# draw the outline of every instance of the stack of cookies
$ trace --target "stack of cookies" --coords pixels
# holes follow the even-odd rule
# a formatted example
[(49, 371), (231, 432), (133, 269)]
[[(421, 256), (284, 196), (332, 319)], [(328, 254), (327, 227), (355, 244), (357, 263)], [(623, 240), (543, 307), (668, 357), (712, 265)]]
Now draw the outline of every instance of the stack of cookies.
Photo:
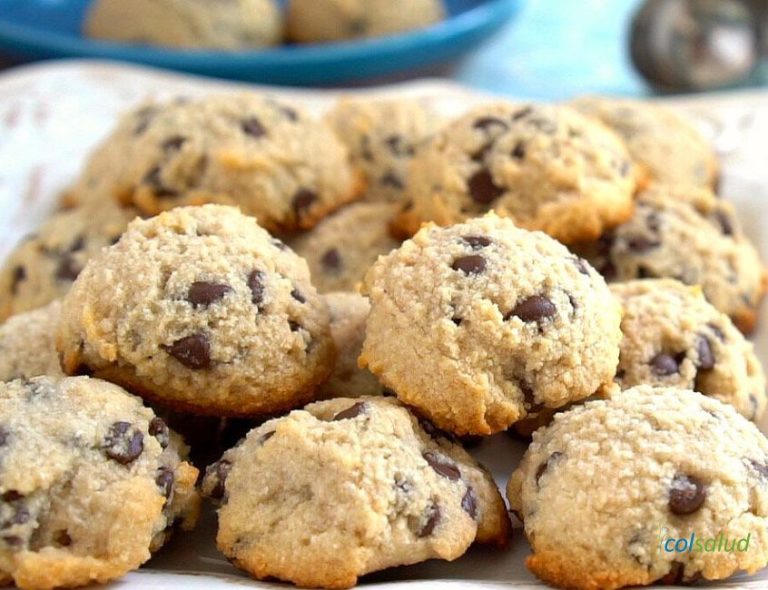
[[(203, 494), (219, 508), (218, 548), (233, 564), (259, 579), (276, 578), (304, 587), (348, 588), (369, 572), (431, 559), (457, 560), (474, 542), (503, 549), (509, 544), (513, 514), (533, 548), (527, 566), (555, 587), (597, 590), (649, 583), (723, 579), (741, 570), (752, 573), (768, 564), (768, 442), (755, 425), (766, 409), (765, 376), (749, 339), (766, 286), (765, 269), (727, 201), (715, 195), (719, 164), (711, 149), (689, 124), (656, 105), (588, 98), (569, 105), (487, 104), (447, 122), (418, 100), (341, 100), (320, 120), (270, 97), (241, 94), (142, 105), (122, 118), (111, 135), (91, 155), (79, 179), (63, 196), (63, 208), (13, 252), (0, 273), (0, 573), (0, 580), (31, 589), (105, 582), (140, 566), (167, 539), (174, 524), (193, 528)], [(493, 477), (461, 444), (507, 431), (529, 446), (519, 466), (509, 460), (508, 508)], [(670, 552), (663, 541), (692, 535), (752, 539), (744, 552)]]

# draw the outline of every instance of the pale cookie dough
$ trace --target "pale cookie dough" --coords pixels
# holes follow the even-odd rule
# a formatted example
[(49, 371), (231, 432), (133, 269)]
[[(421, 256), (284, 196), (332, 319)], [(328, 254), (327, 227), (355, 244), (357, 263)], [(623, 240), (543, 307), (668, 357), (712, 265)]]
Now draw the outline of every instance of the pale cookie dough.
[(651, 279), (612, 284), (610, 289), (623, 306), (622, 329), (623, 333), (616, 382), (624, 388), (642, 384), (672, 386), (694, 390), (732, 405), (748, 419), (758, 421), (766, 408), (765, 375), (752, 343), (745, 339), (728, 317), (706, 301), (699, 287), (689, 287), (670, 279), (651, 280)]
[(287, 15), (287, 35), (289, 39), (302, 43), (329, 42), (358, 38), (385, 36), (426, 27), (442, 20), (446, 16), (442, 0), (289, 0)]
[(396, 206), (388, 203), (355, 203), (327, 218), (311, 231), (291, 240), (290, 245), (298, 254), (306, 259), (309, 266), (313, 282), (321, 292), (340, 291), (351, 291), (356, 289), (366, 272), (380, 256), (388, 253), (400, 245), (400, 241), (393, 236), (389, 227), (396, 210)]
[(373, 396), (385, 394), (385, 388), (371, 372), (358, 366), (358, 360), (365, 337), (366, 322), (370, 309), (370, 304), (366, 298), (354, 292), (334, 292), (323, 295), (330, 312), (330, 329), (338, 353), (335, 367), (330, 379), (319, 387), (320, 398)]
[(574, 101), (571, 105), (585, 114), (597, 118), (610, 127), (624, 139), (633, 160), (641, 167), (641, 175), (646, 181), (707, 187), (715, 187), (719, 174), (719, 163), (713, 148), (690, 122), (663, 106), (634, 100), (596, 97), (586, 97)]
[(431, 424), (423, 423), (395, 400), (388, 398), (340, 398), (310, 405), (251, 431), (243, 443), (224, 454), (222, 460), (208, 469), (202, 487), (209, 496), (223, 500), (219, 512), (218, 548), (237, 566), (259, 579), (274, 577), (305, 587), (349, 588), (365, 573), (435, 558), (453, 560), (461, 556), (474, 541), (505, 546), (511, 531), (506, 509), (490, 474), (458, 445), (439, 433)]
[(94, 152), (81, 177), (70, 191), (67, 202), (93, 199), (93, 187), (100, 187), (122, 203), (135, 205), (147, 215), (184, 205), (198, 205), (211, 202), (236, 205), (270, 231), (291, 231), (311, 228), (325, 215), (362, 195), (365, 187), (362, 173), (351, 167), (347, 149), (328, 126), (295, 108), (258, 94), (241, 93), (145, 105), (122, 119), (113, 133)]
[(365, 277), (364, 292), (372, 302), (361, 361), (406, 403), (417, 408), (440, 427), (458, 434), (488, 434), (500, 431), (543, 407), (555, 408), (589, 396), (612, 382), (618, 361), (620, 309), (602, 278), (590, 265), (545, 234), (516, 228), (511, 220), (490, 215), (446, 228), (428, 225), (396, 251), (378, 261)]
[[(741, 570), (754, 573), (768, 564), (768, 440), (730, 406), (688, 390), (638, 386), (606, 401), (594, 401), (555, 416), (550, 427), (538, 430), (507, 488), (511, 508), (521, 516), (533, 553), (526, 561), (530, 570), (551, 585), (577, 590), (611, 590), (626, 586), (725, 579)], [(729, 543), (750, 536), (748, 551), (678, 552), (663, 549), (665, 539), (689, 539), (693, 533), (701, 543), (722, 534)]]
[(338, 101), (325, 118), (350, 151), (354, 164), (365, 173), (367, 184), (365, 200), (372, 201), (401, 202), (403, 198), (408, 175), (408, 169), (417, 149), (438, 130), (443, 121), (422, 101), (407, 99), (390, 99), (372, 100), (346, 98)]
[(20, 242), (4, 262), (0, 272), (0, 322), (9, 316), (41, 307), (66, 294), (87, 261), (98, 254), (101, 249), (114, 243), (118, 240), (130, 221), (136, 217), (136, 211), (129, 209), (122, 209), (108, 201), (97, 207), (84, 207), (56, 213), (43, 223), (37, 231)]
[(276, 45), (281, 41), (283, 22), (281, 10), (275, 0), (228, 0), (224, 1), (192, 0), (95, 0), (88, 12), (84, 26), (84, 33), (90, 37), (103, 40), (189, 49), (241, 50)]
[(0, 384), (0, 583), (12, 583), (25, 590), (71, 587), (109, 581), (139, 567), (165, 542), (175, 524), (189, 531), (196, 522), (200, 501), (194, 485), (199, 472), (183, 460), (186, 450), (180, 439), (137, 398), (108, 382), (82, 377), (57, 380), (41, 376), (29, 381), (17, 380)]
[(705, 296), (716, 308), (727, 314), (742, 331), (749, 332), (754, 328), (758, 309), (768, 285), (766, 271), (755, 248), (744, 235), (732, 204), (711, 197), (711, 193), (705, 194), (690, 193), (688, 199), (671, 199), (666, 187), (657, 187), (638, 196), (635, 213), (629, 221), (603, 237), (594, 264), (609, 280), (624, 281), (639, 278), (675, 278), (689, 285), (701, 285)]
[(57, 300), (42, 308), (14, 316), (0, 326), (0, 381), (8, 381), (19, 378), (28, 379), (36, 376), (45, 375), (53, 377), (63, 377), (55, 347), (54, 337), (61, 310), (61, 303)]
[(177, 410), (220, 416), (246, 416), (287, 410), (312, 400), (315, 388), (331, 374), (335, 352), (329, 330), (328, 308), (312, 285), (305, 262), (237, 209), (218, 205), (179, 208), (156, 217), (133, 222), (120, 241), (88, 264), (64, 301), (56, 340), (65, 373), (88, 373), (124, 385), (127, 389)]
[(596, 238), (606, 229), (626, 221), (632, 213), (632, 199), (636, 186), (635, 171), (623, 142), (611, 131), (598, 122), (585, 117), (569, 107), (548, 105), (519, 106), (502, 102), (479, 107), (450, 124), (419, 151), (413, 161), (408, 179), (407, 195), (412, 204), (398, 220), (403, 231), (414, 232), (421, 222), (433, 221), (439, 225), (450, 225), (482, 214), (492, 209), (499, 215), (511, 217), (522, 228), (543, 231), (565, 243)]

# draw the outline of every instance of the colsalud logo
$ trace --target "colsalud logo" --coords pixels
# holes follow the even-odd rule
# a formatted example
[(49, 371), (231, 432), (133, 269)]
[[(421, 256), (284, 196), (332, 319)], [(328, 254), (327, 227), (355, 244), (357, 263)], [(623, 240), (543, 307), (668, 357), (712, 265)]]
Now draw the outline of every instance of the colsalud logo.
[(728, 540), (722, 532), (714, 537), (700, 537), (693, 531), (688, 537), (681, 537), (677, 538), (669, 536), (669, 529), (662, 527), (659, 532), (658, 551), (666, 553), (717, 552), (744, 552), (748, 551), (750, 543), (751, 533), (745, 537), (740, 539), (734, 538)]

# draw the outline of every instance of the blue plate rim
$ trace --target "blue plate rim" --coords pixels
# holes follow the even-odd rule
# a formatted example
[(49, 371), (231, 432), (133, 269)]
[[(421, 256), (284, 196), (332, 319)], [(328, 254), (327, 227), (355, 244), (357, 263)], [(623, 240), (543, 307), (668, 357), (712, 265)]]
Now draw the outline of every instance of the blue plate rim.
[(178, 68), (194, 68), (201, 60), (214, 59), (221, 65), (236, 67), (257, 63), (266, 67), (285, 66), (300, 64), (304, 67), (331, 61), (344, 61), (358, 59), (363, 51), (390, 54), (425, 48), (445, 43), (455, 38), (470, 34), (479, 30), (494, 31), (514, 17), (521, 10), (524, 0), (490, 0), (483, 4), (426, 28), (390, 36), (336, 43), (286, 45), (258, 50), (234, 52), (195, 50), (177, 50), (92, 40), (85, 37), (46, 32), (46, 44), (40, 45), (41, 29), (0, 21), (0, 43), (37, 56), (54, 56), (59, 55), (121, 59), (161, 65), (172, 65)]

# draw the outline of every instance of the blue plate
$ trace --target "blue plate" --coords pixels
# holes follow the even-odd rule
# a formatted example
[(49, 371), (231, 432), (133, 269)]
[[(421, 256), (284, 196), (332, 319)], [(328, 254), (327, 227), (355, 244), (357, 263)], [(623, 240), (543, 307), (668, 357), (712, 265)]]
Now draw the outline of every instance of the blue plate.
[(446, 0), (449, 16), (446, 20), (428, 28), (388, 37), (332, 44), (290, 45), (272, 49), (237, 52), (182, 51), (95, 41), (83, 37), (79, 31), (90, 0), (0, 0), (0, 51), (26, 59), (77, 57), (117, 59), (212, 76), (275, 84), (316, 85), (388, 75), (438, 63), (450, 62), (484, 41), (517, 13), (524, 0)]

